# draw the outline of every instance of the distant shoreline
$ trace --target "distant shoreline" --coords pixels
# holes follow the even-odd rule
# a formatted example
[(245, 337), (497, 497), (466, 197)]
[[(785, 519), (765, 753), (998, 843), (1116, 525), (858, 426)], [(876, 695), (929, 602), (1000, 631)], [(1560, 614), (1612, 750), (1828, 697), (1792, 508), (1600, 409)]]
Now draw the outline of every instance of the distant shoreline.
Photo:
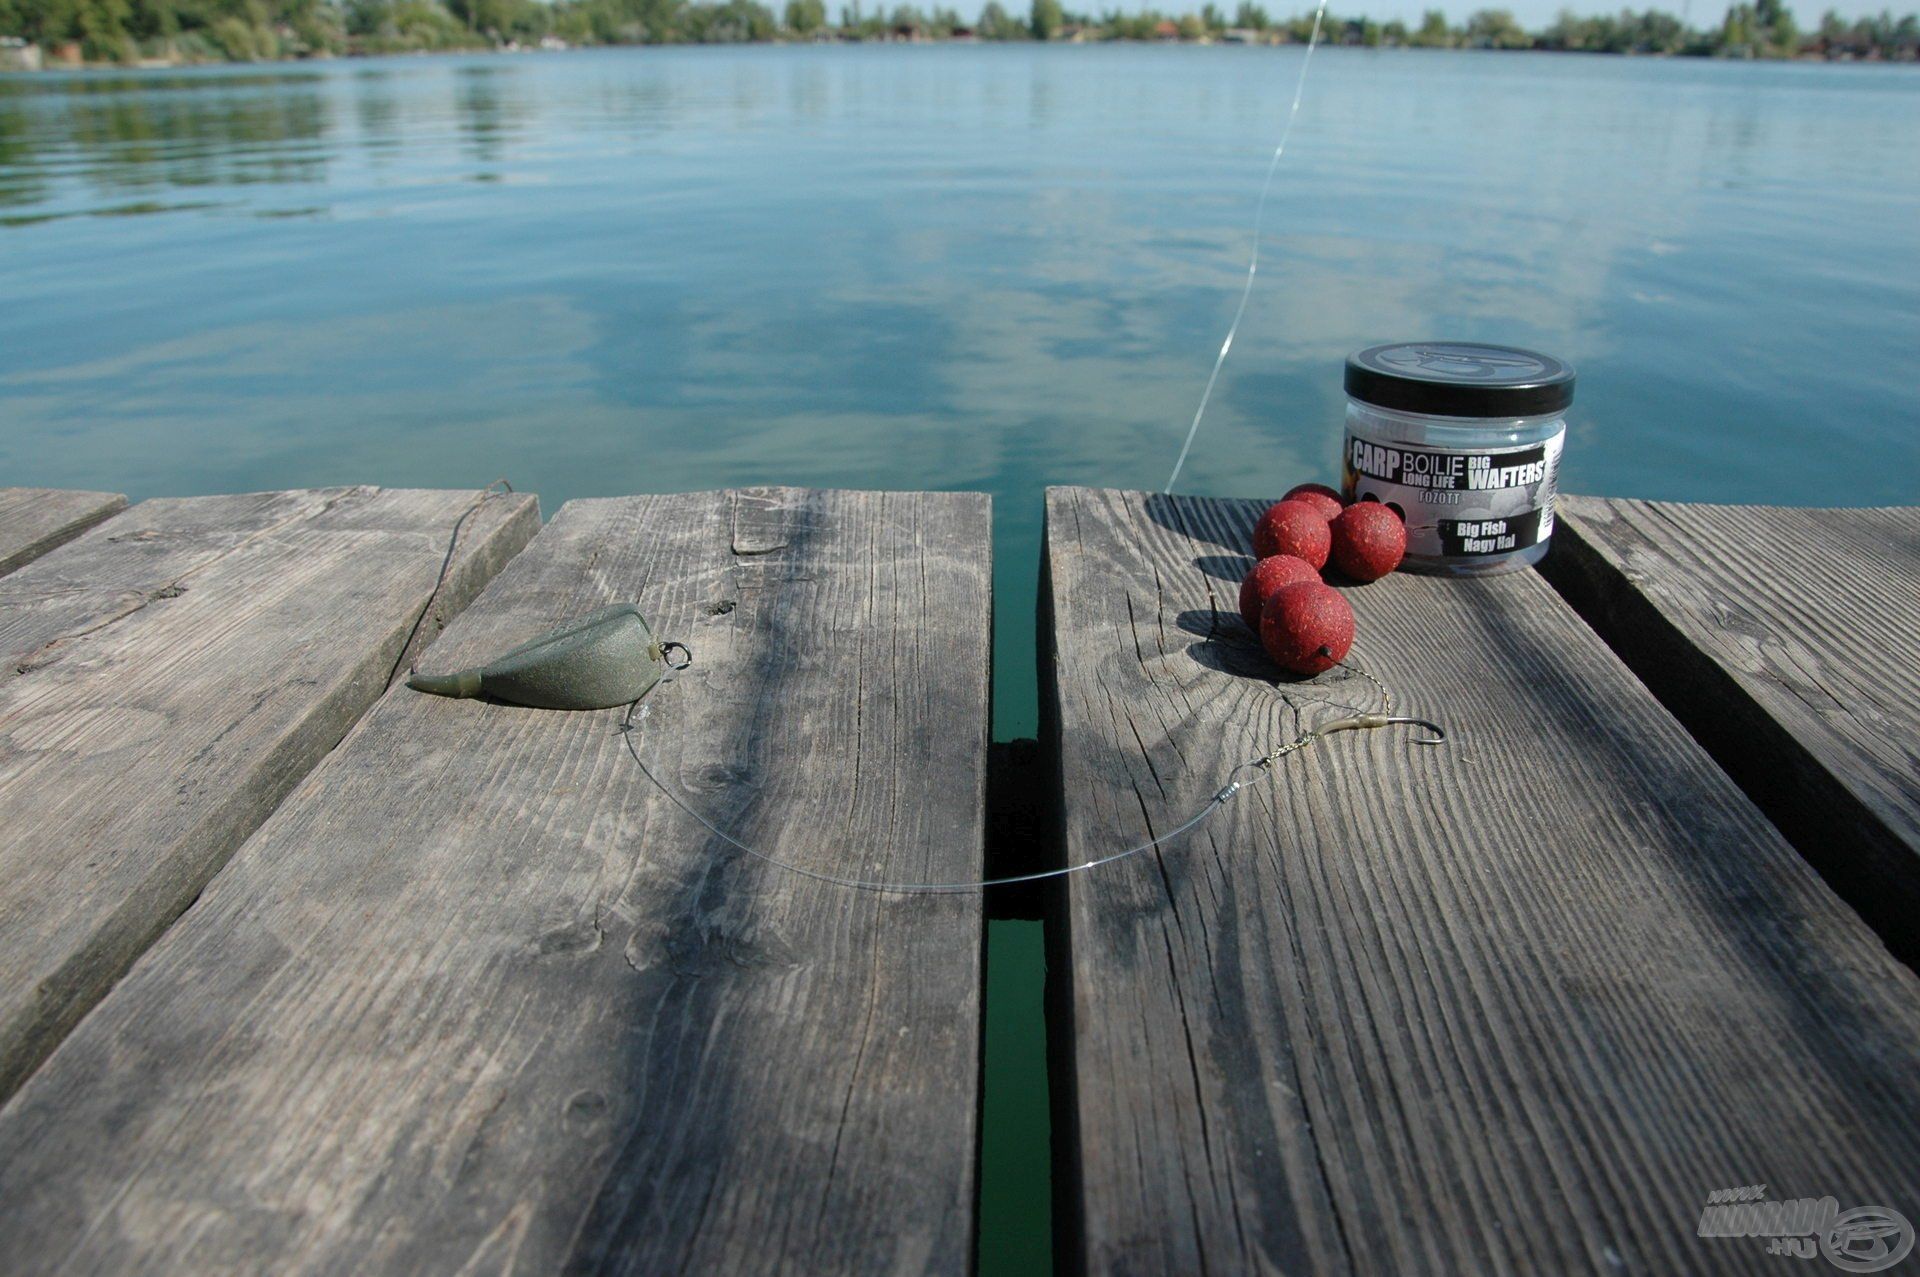
[[(0, 32), (0, 71), (165, 69), (437, 53), (508, 53), (596, 48), (819, 43), (1152, 43), (1210, 45), (1305, 45), (1315, 30), (1312, 13), (1276, 21), (1254, 0), (1241, 0), (1231, 19), (1213, 2), (1190, 14), (1108, 13), (1097, 19), (1065, 11), (1058, 0), (1032, 0), (1028, 15), (1018, 18), (991, 0), (971, 25), (951, 9), (921, 10), (908, 4), (865, 16), (859, 0), (843, 5), (837, 23), (828, 23), (824, 0), (787, 0), (780, 15), (758, 0), (362, 0), (316, 6), (309, 0), (269, 0), (265, 22), (240, 16), (262, 12), (257, 0), (150, 0), (132, 18), (122, 0), (15, 0), (5, 11), (17, 29)], [(1845, 22), (1829, 10), (1814, 31), (1803, 33), (1783, 0), (1734, 3), (1715, 29), (1691, 29), (1672, 14), (1653, 9), (1578, 17), (1566, 11), (1539, 31), (1526, 31), (1506, 9), (1481, 9), (1456, 27), (1438, 10), (1427, 10), (1419, 24), (1327, 16), (1318, 36), (1324, 46), (1607, 54), (1625, 56), (1920, 64), (1920, 17), (1882, 14)]]
[[(255, 67), (321, 66), (329, 63), (452, 57), (511, 57), (533, 53), (579, 53), (710, 48), (767, 48), (828, 45), (894, 44), (988, 46), (1007, 42), (929, 39), (918, 41), (723, 41), (586, 45), (557, 50), (476, 46), (440, 49), (354, 52), (313, 55), (287, 55), (238, 61), (229, 60), (143, 59), (130, 62), (105, 61), (53, 62), (30, 68), (0, 65), (0, 79), (28, 80), (43, 75), (72, 74), (105, 75), (133, 72)], [(1539, 54), (1574, 58), (1627, 59), (1653, 61), (1888, 66), (1920, 66), (1917, 59), (1832, 56), (1803, 52), (1790, 57), (1720, 57), (1680, 53), (1607, 52), (1577, 49), (1497, 49), (1461, 48), (1441, 51), (1514, 55)], [(1098, 45), (1150, 46), (1164, 43), (1189, 47), (1306, 47), (1286, 42), (1258, 45), (1223, 41), (1179, 41), (1101, 40), (1069, 43), (1082, 47)], [(1430, 51), (1417, 46), (1360, 46), (1322, 43), (1321, 47), (1362, 48), (1374, 51)]]
[[(481, 46), (423, 50), (375, 51), (281, 56), (240, 61), (220, 60), (166, 60), (51, 62), (32, 68), (0, 66), (0, 76), (32, 77), (37, 73), (114, 73), (248, 67), (277, 67), (395, 59), (455, 57), (511, 57), (534, 53), (579, 53), (697, 48), (761, 48), (828, 45), (897, 44), (983, 46), (1012, 43), (980, 40), (928, 39), (923, 40), (729, 41), (586, 45), (559, 50)], [(1578, 58), (1623, 58), (1662, 61), (1756, 62), (1879, 66), (1920, 64), (1911, 58), (1834, 57), (1802, 52), (1790, 58), (1740, 58), (1678, 53), (1607, 52), (1581, 49), (1502, 49), (1463, 47), (1438, 51), (1448, 52), (1557, 55)], [(1114, 40), (1056, 42), (1083, 47), (1104, 44), (1132, 46), (1167, 44), (1195, 47), (1301, 47), (1291, 42), (1272, 42), (1262, 45), (1229, 41), (1150, 41), (1118, 39)], [(1413, 45), (1365, 46), (1322, 42), (1322, 46), (1394, 51), (1436, 51)]]

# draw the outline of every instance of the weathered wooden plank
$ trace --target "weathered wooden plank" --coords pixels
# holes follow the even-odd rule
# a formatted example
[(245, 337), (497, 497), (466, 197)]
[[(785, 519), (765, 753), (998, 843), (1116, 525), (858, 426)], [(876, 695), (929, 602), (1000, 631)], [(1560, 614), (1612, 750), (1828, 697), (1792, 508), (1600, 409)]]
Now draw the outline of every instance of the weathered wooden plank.
[[(1343, 734), (1285, 760), (1184, 843), (1069, 881), (1063, 1056), (1082, 1265), (1091, 1272), (1757, 1272), (1764, 1240), (1695, 1236), (1709, 1191), (1764, 1183), (1774, 1197), (1834, 1195), (1842, 1206), (1920, 1207), (1920, 978), (1893, 958), (1536, 573), (1468, 582), (1398, 576), (1346, 591), (1360, 620), (1354, 659), (1451, 732), (1445, 747), (1422, 748), (1395, 731)], [(1196, 810), (1240, 764), (1335, 711), (1309, 697), (1367, 703), (1361, 678), (1279, 683), (1237, 617), (1235, 586), (1261, 504), (1062, 489), (1049, 494), (1047, 599), (1058, 666), (1051, 735), (1061, 754), (1065, 853), (1076, 861), (1138, 841)]]
[[(340, 489), (148, 501), (0, 581), (0, 1091), (9, 1094), (162, 929), (189, 904), (235, 849), (387, 685), (396, 668), (538, 531), (537, 500), (527, 495), (479, 499), (476, 493)], [(456, 548), (443, 583), (435, 590), (450, 544)]]
[(0, 577), (5, 575), (66, 542), (126, 507), (124, 495), (68, 490), (0, 487)]
[[(368, 714), (0, 1115), (0, 1226), (25, 1274), (62, 1269), (121, 1272), (963, 1272), (969, 1269), (983, 922), (979, 895), (900, 897), (844, 891), (736, 854), (664, 799), (627, 754), (619, 710), (571, 714), (434, 698), (397, 688)], [(779, 490), (570, 502), (434, 648), (431, 669), (477, 659), (615, 599), (637, 599), (661, 633), (693, 647), (692, 670), (649, 694), (635, 746), (687, 800), (751, 844), (821, 870), (916, 878), (980, 873), (990, 632), (987, 498)]]
[(1565, 526), (1544, 569), (1555, 585), (1827, 879), (1909, 965), (1920, 964), (1920, 509), (1814, 509), (1720, 506), (1566, 497), (1559, 504)]

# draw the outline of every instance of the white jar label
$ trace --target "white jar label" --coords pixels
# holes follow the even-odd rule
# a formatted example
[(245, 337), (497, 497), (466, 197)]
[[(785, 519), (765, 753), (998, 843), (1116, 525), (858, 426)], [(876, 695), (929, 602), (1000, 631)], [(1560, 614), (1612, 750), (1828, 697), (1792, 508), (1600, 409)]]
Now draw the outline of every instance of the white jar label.
[(1553, 502), (1564, 433), (1542, 442), (1508, 449), (1441, 450), (1369, 439), (1348, 431), (1344, 453), (1344, 487), (1348, 500), (1376, 500), (1396, 509), (1407, 525), (1409, 555), (1430, 558), (1473, 558), (1519, 552), (1545, 540), (1553, 533)]

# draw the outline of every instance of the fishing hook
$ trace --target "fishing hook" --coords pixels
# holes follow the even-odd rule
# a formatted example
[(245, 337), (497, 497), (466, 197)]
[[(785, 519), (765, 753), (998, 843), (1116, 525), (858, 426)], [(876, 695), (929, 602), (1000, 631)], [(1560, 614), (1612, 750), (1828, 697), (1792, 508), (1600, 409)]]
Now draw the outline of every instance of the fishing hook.
[(1426, 745), (1440, 745), (1446, 741), (1446, 733), (1443, 728), (1429, 720), (1408, 716), (1369, 714), (1330, 722), (1313, 730), (1309, 735), (1316, 737), (1351, 730), (1368, 730), (1391, 726), (1413, 726), (1425, 729), (1430, 735), (1416, 738), (1412, 743)]

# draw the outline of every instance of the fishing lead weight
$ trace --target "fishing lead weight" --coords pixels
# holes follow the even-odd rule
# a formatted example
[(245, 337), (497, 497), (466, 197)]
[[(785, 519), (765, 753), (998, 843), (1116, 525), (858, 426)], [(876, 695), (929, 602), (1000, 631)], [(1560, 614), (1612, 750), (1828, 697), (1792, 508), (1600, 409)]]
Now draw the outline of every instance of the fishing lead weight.
[(683, 669), (692, 659), (683, 644), (658, 642), (637, 606), (620, 603), (568, 624), (550, 634), (518, 646), (485, 665), (446, 674), (411, 674), (407, 686), (422, 692), (452, 697), (486, 697), (537, 708), (578, 710), (608, 708), (635, 702), (653, 688), (669, 669)]

